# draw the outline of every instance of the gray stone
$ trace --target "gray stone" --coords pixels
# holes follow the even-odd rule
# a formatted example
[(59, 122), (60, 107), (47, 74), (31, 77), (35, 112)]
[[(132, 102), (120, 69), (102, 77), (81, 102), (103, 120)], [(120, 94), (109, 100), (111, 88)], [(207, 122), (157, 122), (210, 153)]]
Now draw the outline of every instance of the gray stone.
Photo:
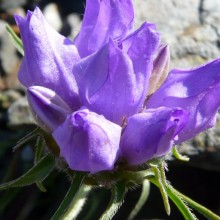
[(81, 24), (81, 20), (79, 15), (75, 13), (71, 13), (73, 14), (69, 14), (66, 19), (67, 22), (70, 27), (71, 31), (69, 36), (67, 36), (71, 39), (74, 39), (78, 33), (79, 33)]
[(8, 119), (7, 126), (14, 129), (17, 128), (21, 127), (25, 125), (31, 125), (35, 124), (35, 122), (29, 109), (28, 103), (26, 97), (22, 97), (16, 101), (9, 107), (8, 112)]
[(17, 74), (20, 63), (20, 59), (18, 56), (17, 51), (15, 47), (12, 42), (11, 37), (10, 39), (9, 35), (6, 30), (6, 22), (0, 20), (0, 90), (2, 90), (14, 88), (20, 88), (19, 83), (17, 78)]
[(0, 4), (0, 8), (6, 10), (20, 6), (22, 6), (27, 3), (27, 0), (1, 0)]
[(43, 11), (44, 16), (47, 21), (55, 30), (59, 32), (61, 30), (62, 26), (62, 22), (61, 17), (58, 10), (58, 6), (54, 3), (51, 3), (47, 5), (46, 6)]
[(18, 92), (14, 90), (7, 90), (0, 93), (0, 109), (8, 109), (11, 105), (12, 103), (16, 101), (20, 98), (21, 98), (21, 94)]
[[(0, 57), (1, 65), (3, 69), (6, 74), (10, 74), (14, 72), (18, 64), (19, 60), (19, 59), (16, 53), (16, 49), (12, 43), (11, 39), (10, 39), (9, 35), (6, 30), (6, 25), (7, 23), (1, 20), (0, 21)], [(1, 76), (3, 74), (1, 73), (0, 73)]]
[(152, 22), (157, 24), (159, 32), (161, 33), (162, 41), (167, 42), (170, 46), (172, 60), (171, 63), (171, 67), (188, 68), (199, 65), (211, 59), (220, 57), (220, 51), (218, 46), (220, 29), (220, 2), (215, 0), (210, 1), (208, 0), (187, 0), (183, 1), (179, 0), (172, 0), (168, 1), (164, 0), (134, 0), (134, 3), (136, 15), (136, 25), (140, 25), (144, 21)]
[[(219, 47), (220, 37), (220, 1), (214, 0), (163, 0), (134, 0), (136, 24), (137, 27), (144, 21), (156, 23), (159, 32), (161, 33), (162, 41), (166, 42), (170, 45), (171, 55), (171, 68), (191, 68), (204, 63), (212, 59), (220, 57), (220, 51)], [(218, 115), (216, 126), (195, 136), (192, 140), (182, 143), (179, 147), (179, 151), (183, 154), (190, 156), (190, 160), (189, 165), (211, 170), (216, 170), (220, 171), (220, 116)]]

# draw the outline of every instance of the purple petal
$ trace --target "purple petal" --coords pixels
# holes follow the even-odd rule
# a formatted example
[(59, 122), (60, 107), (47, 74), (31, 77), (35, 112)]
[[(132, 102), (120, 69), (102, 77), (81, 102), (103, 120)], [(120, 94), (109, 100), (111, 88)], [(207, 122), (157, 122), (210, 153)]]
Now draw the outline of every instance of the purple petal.
[(71, 41), (57, 33), (45, 20), (39, 8), (36, 8), (34, 12), (28, 12), (26, 19), (15, 14), (15, 18), (20, 30), (22, 39), (24, 46), (25, 55), (22, 62), (19, 73), (19, 79), (25, 87), (29, 87), (35, 85), (46, 87), (56, 92), (61, 97), (75, 110), (79, 108), (78, 88), (72, 73), (72, 68), (75, 62), (80, 59), (76, 48)]
[(187, 122), (188, 118), (188, 112), (181, 109), (157, 108), (159, 109), (149, 109), (142, 113), (134, 115), (128, 119), (128, 122), (122, 135), (120, 147), (122, 155), (127, 161), (130, 165), (137, 165), (145, 162), (153, 158), (163, 156), (168, 153), (171, 148), (173, 144), (174, 140), (178, 138), (178, 134), (183, 128)]
[(80, 33), (76, 38), (74, 42), (78, 49), (81, 57), (85, 57), (91, 54), (96, 51), (106, 43), (108, 42), (109, 38), (117, 39), (121, 39), (132, 30), (133, 26), (133, 21), (134, 15), (133, 8), (131, 0), (122, 0), (118, 1), (112, 0), (87, 0), (85, 13)]
[(159, 39), (157, 34), (151, 27), (152, 25), (145, 24), (141, 28), (122, 43), (118, 45), (111, 39), (108, 44), (97, 52), (88, 57), (81, 60), (73, 67), (73, 72), (76, 77), (79, 87), (79, 91), (82, 103), (90, 109), (100, 114), (103, 114), (107, 119), (119, 124), (121, 124), (124, 118), (136, 113), (142, 108), (143, 102), (147, 92), (148, 81), (152, 68), (153, 56), (157, 48)]
[(33, 115), (36, 121), (40, 127), (49, 132), (51, 132), (66, 120), (67, 115), (71, 113), (71, 110), (67, 104), (53, 91), (49, 89), (43, 87), (37, 86), (32, 86), (34, 87), (29, 87), (27, 91), (27, 96), (30, 108)]
[(124, 117), (134, 113), (136, 109), (134, 110), (138, 98), (136, 95), (136, 85), (135, 76), (132, 64), (130, 58), (119, 49), (115, 45), (113, 41), (110, 41), (108, 45), (89, 57), (82, 60), (74, 66), (73, 71), (76, 76), (78, 83), (79, 87), (79, 91), (82, 103), (90, 109), (95, 112), (99, 114), (103, 114), (107, 119), (112, 121), (118, 124), (122, 123)]
[(138, 87), (137, 93), (139, 93), (139, 107), (141, 107), (145, 98), (146, 98), (147, 92), (149, 85), (149, 80), (151, 73), (153, 69), (153, 60), (157, 52), (159, 46), (160, 38), (155, 25), (150, 23), (143, 23), (141, 27), (125, 39), (122, 43), (123, 52), (127, 53), (130, 58), (132, 62), (135, 75), (136, 79), (137, 89)]
[(121, 127), (107, 120), (103, 116), (97, 115), (97, 114), (86, 109), (82, 109), (68, 116), (63, 124), (60, 126), (53, 132), (53, 136), (59, 146), (61, 151), (61, 155), (67, 162), (71, 169), (81, 171), (89, 171), (93, 173), (105, 170), (112, 170), (117, 159), (118, 155), (119, 146), (121, 131)]
[(183, 130), (179, 135), (179, 140), (175, 143), (179, 143), (193, 137), (200, 132), (204, 130), (213, 126), (216, 120), (216, 114), (220, 106), (220, 99), (218, 98), (220, 95), (220, 59), (218, 59), (195, 69), (189, 70), (181, 70), (175, 69), (170, 72), (166, 80), (162, 85), (150, 98), (147, 103), (147, 108), (155, 108), (163, 106), (171, 108), (175, 107), (179, 107), (187, 110), (190, 112), (190, 116), (189, 120), (187, 124)]

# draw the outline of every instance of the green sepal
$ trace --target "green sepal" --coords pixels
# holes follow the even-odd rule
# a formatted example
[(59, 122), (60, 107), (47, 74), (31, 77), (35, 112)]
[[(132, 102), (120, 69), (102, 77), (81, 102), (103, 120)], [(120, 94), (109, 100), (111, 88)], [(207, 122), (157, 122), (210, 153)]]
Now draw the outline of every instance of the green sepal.
[(142, 183), (144, 179), (148, 178), (149, 176), (153, 176), (154, 174), (151, 168), (147, 168), (149, 169), (139, 171), (123, 170), (117, 170), (113, 172), (112, 171), (108, 171), (102, 172), (92, 175), (88, 176), (87, 180), (86, 178), (86, 183), (90, 185), (95, 185), (99, 186), (101, 185), (105, 186), (105, 183), (108, 183), (108, 185), (113, 184), (120, 181), (126, 182), (127, 185), (125, 186), (130, 187), (128, 186), (132, 187)]
[(111, 220), (118, 210), (122, 204), (123, 202), (123, 200), (127, 190), (125, 182), (116, 182), (112, 187), (112, 191), (111, 198), (109, 204), (107, 208), (100, 218), (100, 220)]
[(61, 203), (57, 210), (52, 217), (51, 220), (58, 220), (62, 219), (62, 217), (66, 212), (70, 206), (77, 198), (78, 193), (79, 193), (82, 186), (85, 178), (87, 175), (87, 173), (85, 172), (75, 172), (74, 177), (72, 181), (71, 185), (65, 197)]
[(11, 38), (14, 45), (21, 55), (24, 56), (24, 53), (23, 44), (21, 40), (16, 34), (11, 27), (7, 24), (6, 27), (6, 29), (9, 34), (10, 38)]
[(4, 183), (1, 185), (0, 186), (0, 190), (4, 190), (13, 187), (21, 187), (25, 186), (30, 185), (38, 181), (42, 181), (51, 173), (54, 168), (55, 162), (51, 155), (46, 155), (33, 167), (26, 173), (20, 177), (16, 179), (6, 183)]
[(178, 151), (176, 146), (175, 145), (172, 149), (172, 152), (175, 158), (182, 161), (188, 162), (189, 161), (189, 157), (185, 156), (186, 155), (181, 155)]

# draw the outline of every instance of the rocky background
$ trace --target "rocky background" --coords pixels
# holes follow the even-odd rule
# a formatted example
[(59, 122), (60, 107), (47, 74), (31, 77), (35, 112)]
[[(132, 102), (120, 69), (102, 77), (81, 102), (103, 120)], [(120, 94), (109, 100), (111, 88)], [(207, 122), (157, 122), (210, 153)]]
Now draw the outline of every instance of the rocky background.
[[(17, 34), (20, 34), (13, 19), (13, 14), (16, 13), (25, 16), (26, 9), (33, 10), (37, 5), (41, 8), (46, 18), (56, 30), (72, 39), (77, 33), (80, 28), (81, 20), (83, 16), (85, 1), (79, 0), (68, 0), (64, 1), (58, 0), (51, 1), (43, 0), (1, 0), (0, 5), (0, 168), (0, 182), (20, 176), (31, 165), (33, 158), (33, 151), (31, 146), (26, 146), (22, 151), (13, 153), (12, 148), (18, 139), (34, 128), (34, 122), (28, 108), (24, 89), (17, 80), (17, 74), (21, 58), (13, 45), (5, 28), (5, 24), (9, 23)], [(135, 24), (137, 27), (144, 21), (156, 23), (161, 34), (162, 40), (170, 45), (172, 61), (170, 67), (191, 68), (220, 56), (220, 0), (134, 0), (136, 16)], [(183, 144), (180, 148), (182, 153), (189, 155), (191, 159), (189, 163), (183, 163), (172, 159), (169, 163), (168, 179), (179, 189), (196, 200), (202, 203), (220, 215), (220, 117), (215, 128), (199, 135), (191, 141)], [(46, 194), (38, 192), (35, 186), (28, 187), (22, 193), (15, 189), (10, 193), (0, 193), (0, 206), (0, 218), (5, 219), (49, 219), (61, 200), (68, 186), (68, 182), (63, 182), (55, 172), (51, 178), (56, 184), (51, 181), (47, 182), (48, 190)], [(162, 205), (162, 201), (157, 190), (153, 188), (150, 198), (137, 219), (155, 218), (172, 219), (182, 219), (174, 208), (170, 218), (166, 216)], [(140, 191), (130, 192), (124, 205), (115, 219), (125, 219)], [(100, 191), (99, 196), (103, 199), (108, 192)]]

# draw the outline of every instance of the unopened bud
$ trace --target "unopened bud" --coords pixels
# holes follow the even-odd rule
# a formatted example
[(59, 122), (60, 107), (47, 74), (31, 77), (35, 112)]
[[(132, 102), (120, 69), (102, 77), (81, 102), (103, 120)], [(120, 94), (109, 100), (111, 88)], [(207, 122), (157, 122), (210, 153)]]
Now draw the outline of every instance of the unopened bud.
[(161, 44), (159, 47), (157, 56), (156, 57), (153, 64), (153, 69), (152, 73), (150, 77), (150, 81), (149, 86), (148, 95), (150, 95), (156, 91), (159, 88), (166, 78), (168, 74), (170, 63), (170, 53), (169, 46), (165, 44)]
[(27, 92), (27, 96), (30, 107), (30, 109), (38, 125), (43, 129), (49, 132), (51, 132), (57, 127), (65, 121), (67, 115), (71, 113), (71, 110), (67, 104), (53, 91), (47, 88), (39, 86), (33, 86), (28, 88)]

